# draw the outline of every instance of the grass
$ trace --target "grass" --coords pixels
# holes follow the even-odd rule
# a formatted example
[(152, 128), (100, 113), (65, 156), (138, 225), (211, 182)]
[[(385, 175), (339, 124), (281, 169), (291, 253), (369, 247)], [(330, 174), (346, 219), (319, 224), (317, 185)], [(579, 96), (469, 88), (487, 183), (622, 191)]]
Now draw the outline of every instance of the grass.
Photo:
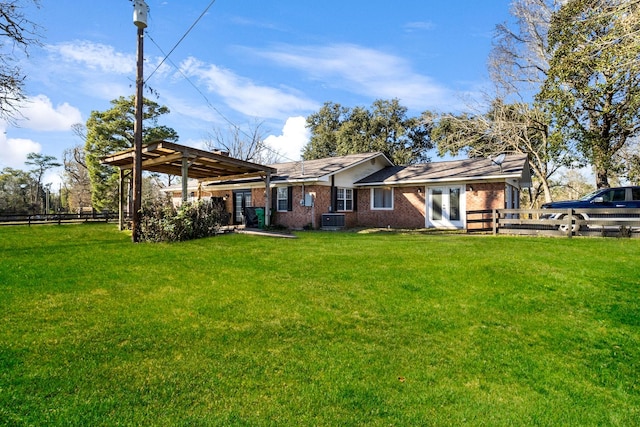
[(401, 233), (299, 233), (299, 239), (276, 239), (244, 235), (229, 235), (178, 244), (131, 244), (128, 236), (117, 231), (113, 225), (80, 225), (0, 228), (0, 425), (159, 425), (266, 426), (305, 425), (331, 426), (480, 425), (620, 425), (640, 425), (640, 241), (633, 239), (559, 239)]

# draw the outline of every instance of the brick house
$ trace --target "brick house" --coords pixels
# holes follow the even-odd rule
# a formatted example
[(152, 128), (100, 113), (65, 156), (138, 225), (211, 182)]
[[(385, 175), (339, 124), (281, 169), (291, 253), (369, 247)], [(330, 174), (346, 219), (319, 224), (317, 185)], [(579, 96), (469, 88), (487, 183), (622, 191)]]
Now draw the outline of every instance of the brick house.
[[(394, 166), (382, 153), (374, 152), (322, 159), (274, 164), (269, 166), (278, 171), (270, 177), (271, 223), (291, 229), (357, 227), (426, 228), (467, 229), (466, 216), (467, 211), (502, 208), (519, 208), (520, 190), (530, 186), (530, 171), (526, 155), (503, 156), (499, 159), (473, 159), (435, 162), (406, 166)], [(195, 181), (189, 183), (189, 198), (219, 197), (225, 202), (233, 224), (241, 224), (246, 221), (247, 207), (264, 207), (267, 199), (265, 181), (259, 178), (227, 180), (223, 179), (199, 184)], [(173, 195), (175, 203), (180, 203), (183, 197), (179, 188), (164, 189)]]

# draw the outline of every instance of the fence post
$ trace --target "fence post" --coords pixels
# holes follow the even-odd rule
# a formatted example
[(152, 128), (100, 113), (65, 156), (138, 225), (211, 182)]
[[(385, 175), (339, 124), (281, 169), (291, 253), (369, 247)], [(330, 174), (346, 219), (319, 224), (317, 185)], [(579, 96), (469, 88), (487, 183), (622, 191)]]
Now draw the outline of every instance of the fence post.
[(573, 230), (572, 231), (574, 220), (573, 213), (573, 209), (568, 209), (568, 212), (566, 217), (568, 221), (567, 234), (567, 238), (572, 238)]
[(497, 222), (498, 218), (497, 217), (498, 213), (496, 209), (493, 209), (492, 216), (492, 221), (493, 235), (496, 235), (497, 233)]

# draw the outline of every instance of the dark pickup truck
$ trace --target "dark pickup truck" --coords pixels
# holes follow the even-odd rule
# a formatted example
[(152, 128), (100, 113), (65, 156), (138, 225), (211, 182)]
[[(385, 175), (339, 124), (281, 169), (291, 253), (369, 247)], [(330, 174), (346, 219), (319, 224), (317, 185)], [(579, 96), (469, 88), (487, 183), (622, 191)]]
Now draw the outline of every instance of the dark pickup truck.
[[(606, 188), (597, 190), (577, 200), (546, 203), (541, 206), (544, 209), (594, 209), (598, 208), (603, 209), (629, 208), (640, 209), (640, 186), (628, 186), (626, 187)], [(542, 216), (543, 219), (561, 219), (567, 214), (562, 212), (559, 212)], [(630, 217), (627, 215), (606, 214), (604, 215), (597, 215), (598, 218), (622, 219)], [(580, 213), (581, 218), (587, 220), (591, 217), (586, 213)], [(638, 214), (631, 217), (637, 218)], [(596, 214), (591, 216), (595, 218)], [(567, 226), (559, 226), (562, 228)]]

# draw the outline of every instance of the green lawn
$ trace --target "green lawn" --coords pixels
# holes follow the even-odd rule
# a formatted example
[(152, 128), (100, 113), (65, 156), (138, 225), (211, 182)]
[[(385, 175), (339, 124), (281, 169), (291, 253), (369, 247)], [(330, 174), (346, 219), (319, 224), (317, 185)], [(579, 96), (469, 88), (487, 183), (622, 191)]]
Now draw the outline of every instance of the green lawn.
[(515, 425), (566, 426), (640, 425), (640, 240), (524, 238), (425, 233), (299, 233), (299, 239), (278, 239), (245, 235), (229, 235), (178, 244), (134, 244), (112, 224), (0, 228), (0, 425), (143, 425), (322, 426)]

